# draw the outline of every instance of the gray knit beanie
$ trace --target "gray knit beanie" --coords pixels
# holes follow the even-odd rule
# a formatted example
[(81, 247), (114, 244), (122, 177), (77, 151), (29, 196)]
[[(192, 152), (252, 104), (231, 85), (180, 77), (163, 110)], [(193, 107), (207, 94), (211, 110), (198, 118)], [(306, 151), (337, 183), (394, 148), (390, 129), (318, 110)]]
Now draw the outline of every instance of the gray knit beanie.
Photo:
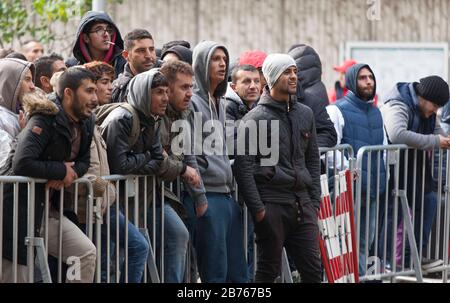
[(296, 67), (296, 63), (292, 57), (286, 54), (277, 53), (268, 55), (263, 64), (262, 69), (263, 74), (265, 78), (270, 89), (272, 89), (278, 79), (285, 70), (292, 66)]

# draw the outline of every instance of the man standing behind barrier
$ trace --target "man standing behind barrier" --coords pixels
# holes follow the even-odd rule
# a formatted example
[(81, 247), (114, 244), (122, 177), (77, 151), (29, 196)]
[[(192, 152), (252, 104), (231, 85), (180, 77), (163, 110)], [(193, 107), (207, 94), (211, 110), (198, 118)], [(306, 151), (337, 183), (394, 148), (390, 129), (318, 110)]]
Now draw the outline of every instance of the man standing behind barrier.
[[(299, 271), (303, 282), (316, 283), (321, 282), (320, 257), (318, 242), (319, 231), (317, 222), (320, 199), (320, 164), (313, 113), (311, 109), (297, 102), (296, 98), (297, 78), (297, 68), (293, 58), (285, 54), (272, 54), (266, 58), (262, 69), (268, 84), (256, 108), (249, 112), (243, 119), (241, 126), (248, 122), (255, 121), (257, 125), (265, 121), (272, 127), (274, 122), (279, 122), (278, 145), (279, 160), (271, 166), (264, 166), (262, 152), (258, 147), (254, 146), (256, 139), (246, 136), (246, 154), (236, 156), (235, 164), (238, 168), (236, 176), (240, 191), (254, 219), (255, 224), (256, 242), (258, 246), (258, 261), (255, 281), (272, 283), (280, 273), (283, 247), (285, 246)], [(272, 131), (268, 130), (266, 136), (259, 139), (278, 142), (276, 138), (271, 137)], [(237, 140), (244, 140), (240, 126)], [(256, 147), (257, 155), (253, 155), (248, 152)], [(247, 135), (251, 130), (246, 129)], [(257, 127), (258, 132), (263, 131)]]
[[(202, 216), (204, 209), (201, 204), (196, 206), (197, 221), (195, 247), (197, 252), (198, 268), (202, 282), (247, 282), (247, 276), (243, 242), (243, 229), (242, 210), (231, 195), (233, 188), (233, 179), (231, 167), (227, 152), (225, 136), (225, 107), (223, 101), (223, 97), (226, 91), (229, 60), (228, 52), (224, 46), (212, 41), (205, 41), (200, 43), (195, 47), (193, 55), (193, 67), (196, 79), (192, 101), (194, 109), (194, 117), (199, 116), (201, 120), (194, 124), (195, 143), (194, 150), (200, 173), (205, 187), (208, 207)], [(194, 201), (188, 196), (184, 201), (188, 209), (194, 208)], [(191, 213), (191, 217), (196, 215)]]
[(112, 102), (126, 102), (127, 100), (129, 82), (130, 82), (132, 78), (139, 74), (149, 70), (155, 67), (159, 67), (160, 63), (157, 59), (155, 50), (153, 37), (147, 30), (141, 29), (136, 29), (126, 34), (124, 41), (125, 48), (122, 55), (126, 60), (127, 62), (124, 67), (123, 71), (113, 83)]
[[(179, 133), (172, 131), (172, 127), (177, 123), (183, 121), (188, 122), (188, 119), (192, 119), (192, 108), (191, 104), (193, 76), (194, 74), (190, 65), (181, 61), (168, 61), (163, 64), (161, 71), (166, 77), (169, 83), (169, 104), (165, 114), (162, 118), (161, 123), (161, 141), (164, 149), (167, 155), (165, 158), (158, 175), (163, 180), (171, 182), (176, 180), (178, 176), (182, 177), (186, 189), (194, 201), (200, 216), (207, 210), (207, 201), (202, 180), (198, 171), (196, 159), (192, 154), (186, 155), (172, 150), (175, 138)], [(166, 241), (165, 260), (165, 282), (183, 282), (183, 278), (185, 271), (185, 261), (189, 236), (188, 230), (173, 209), (166, 202), (165, 206), (166, 210), (165, 227)], [(169, 220), (176, 221), (169, 225)]]
[[(55, 191), (71, 186), (76, 179), (87, 172), (90, 160), (90, 147), (94, 126), (94, 117), (91, 113), (97, 105), (95, 78), (91, 72), (83, 68), (73, 67), (64, 72), (59, 80), (59, 87), (55, 102), (57, 106), (56, 112), (48, 110), (35, 113), (29, 111), (31, 117), (26, 126), (18, 136), (17, 148), (12, 163), (13, 175), (23, 176), (49, 180), (45, 186), (50, 189), (50, 200), (52, 204), (48, 229), (48, 253), (57, 258), (58, 252), (59, 224), (62, 224), (62, 254), (64, 263), (70, 258), (77, 257), (80, 263), (80, 281), (67, 279), (67, 282), (80, 282), (89, 283), (93, 282), (96, 254), (96, 249), (92, 242), (85, 236), (77, 226), (64, 216), (60, 218), (57, 209), (61, 207), (58, 195)], [(5, 185), (3, 236), (3, 258), (4, 281), (12, 281), (11, 271), (13, 254), (13, 241), (18, 240), (18, 281), (23, 282), (27, 281), (26, 271), (27, 257), (27, 247), (24, 240), (27, 235), (27, 220), (28, 214), (26, 185), (20, 186), (18, 217), (18, 239), (13, 240), (13, 202), (14, 192), (12, 184)], [(35, 224), (34, 229), (39, 236), (44, 208), (45, 191), (43, 184), (36, 184), (35, 199)], [(28, 105), (34, 109), (46, 99), (42, 99), (37, 105)]]
[[(380, 110), (373, 105), (374, 99), (376, 92), (376, 80), (373, 72), (367, 64), (357, 64), (352, 66), (347, 70), (346, 77), (346, 85), (348, 89), (347, 96), (337, 101), (336, 104), (328, 106), (327, 110), (335, 126), (337, 137), (337, 144), (350, 144), (356, 155), (360, 149), (365, 146), (378, 145), (387, 145), (387, 139), (383, 127), (383, 122)], [(368, 157), (366, 153), (361, 169), (362, 186), (361, 209), (360, 229), (359, 272), (361, 276), (365, 275), (366, 261), (367, 256), (365, 254), (366, 246), (370, 255), (374, 243), (376, 224), (376, 198), (378, 192), (380, 199), (384, 196), (386, 179), (385, 165), (383, 164), (384, 154), (379, 152), (380, 159), (379, 176), (377, 172), (377, 154), (371, 156), (371, 171), (367, 171), (368, 161)], [(365, 243), (366, 235), (366, 220), (369, 220), (368, 243)], [(370, 201), (366, 201), (366, 193), (370, 188)], [(367, 207), (369, 207), (369, 218), (367, 218), (366, 213)], [(378, 177), (380, 181), (380, 187), (376, 188)], [(368, 184), (369, 176), (372, 181)]]
[[(134, 113), (123, 107), (115, 108), (101, 124), (102, 135), (107, 145), (109, 167), (112, 174), (127, 175), (156, 175), (164, 158), (163, 151), (160, 141), (160, 116), (164, 114), (168, 101), (167, 91), (168, 85), (166, 78), (156, 68), (136, 75), (129, 83), (128, 102), (132, 107)], [(148, 251), (148, 246), (146, 251), (135, 249), (136, 257), (134, 266), (139, 270), (139, 276), (137, 269), (133, 278), (136, 283), (142, 276)], [(139, 119), (139, 133), (135, 142), (130, 141), (133, 135), (133, 123), (134, 119)], [(144, 192), (144, 184), (140, 181), (139, 199), (143, 206), (144, 195), (150, 196), (148, 201), (152, 201), (152, 195)], [(146, 244), (141, 234), (135, 233), (133, 242), (142, 247)], [(147, 188), (152, 188), (152, 182)]]
[[(437, 76), (431, 76), (420, 79), (420, 83), (397, 83), (393, 90), (385, 98), (384, 105), (381, 110), (384, 120), (384, 124), (391, 144), (405, 144), (415, 149), (428, 150), (441, 148), (450, 149), (450, 140), (437, 122), (436, 115), (439, 108), (447, 104), (449, 97), (449, 86), (443, 79)], [(410, 207), (412, 207), (413, 196), (416, 196), (414, 228), (415, 238), (418, 244), (422, 237), (422, 247), (418, 247), (419, 251), (425, 252), (427, 247), (437, 208), (437, 186), (432, 176), (431, 167), (432, 163), (431, 154), (426, 154), (424, 159), (424, 153), (420, 151), (417, 154), (417, 162), (414, 163), (414, 153), (412, 149), (408, 154), (408, 175), (404, 176), (404, 160), (400, 162), (400, 186), (403, 186), (405, 177), (408, 181), (407, 196)], [(429, 260), (422, 257), (422, 267), (426, 269), (442, 264), (442, 260)], [(422, 189), (423, 165), (425, 163), (425, 187)], [(409, 263), (409, 249), (408, 245), (405, 258)], [(420, 200), (423, 194), (425, 198), (423, 210)], [(416, 164), (416, 176), (412, 173)], [(421, 236), (420, 230), (423, 225), (423, 232)], [(420, 217), (423, 212), (423, 223)], [(418, 182), (414, 185), (414, 177)]]

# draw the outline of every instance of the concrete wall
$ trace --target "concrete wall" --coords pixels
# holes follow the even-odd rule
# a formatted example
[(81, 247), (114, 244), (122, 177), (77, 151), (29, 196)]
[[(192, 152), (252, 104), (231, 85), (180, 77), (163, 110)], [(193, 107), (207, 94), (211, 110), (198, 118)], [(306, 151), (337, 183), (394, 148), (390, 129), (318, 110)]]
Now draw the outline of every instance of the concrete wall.
[[(124, 0), (122, 4), (112, 6), (110, 12), (120, 27), (123, 34), (136, 27), (144, 27), (154, 35), (157, 47), (170, 40), (182, 38), (188, 40), (194, 45), (201, 40), (210, 39), (224, 43), (228, 48), (232, 57), (236, 57), (243, 51), (256, 48), (269, 52), (286, 52), (290, 45), (297, 43), (306, 43), (315, 48), (321, 56), (324, 69), (324, 81), (329, 88), (336, 76), (331, 67), (339, 62), (339, 46), (346, 41), (420, 42), (449, 42), (449, 26), (450, 0), (378, 0), (380, 10), (377, 13), (377, 0), (189, 0)], [(369, 20), (370, 13), (374, 13), (380, 20)]]

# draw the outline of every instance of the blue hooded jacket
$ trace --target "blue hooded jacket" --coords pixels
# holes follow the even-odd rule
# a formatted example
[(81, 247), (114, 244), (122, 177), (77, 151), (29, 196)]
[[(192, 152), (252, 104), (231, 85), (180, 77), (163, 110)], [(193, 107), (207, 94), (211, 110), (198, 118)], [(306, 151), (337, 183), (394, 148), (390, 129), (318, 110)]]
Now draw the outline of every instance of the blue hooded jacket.
[[(336, 105), (340, 110), (343, 116), (345, 123), (343, 131), (343, 137), (341, 141), (342, 144), (351, 144), (356, 155), (361, 147), (372, 145), (383, 145), (384, 139), (383, 122), (381, 112), (377, 107), (373, 106), (373, 102), (361, 100), (357, 88), (357, 78), (361, 69), (366, 68), (373, 72), (367, 64), (357, 64), (349, 68), (346, 74), (346, 85), (349, 90), (347, 96), (337, 101)], [(379, 168), (379, 176), (377, 173), (377, 166), (378, 158), (377, 153), (372, 153), (371, 160), (370, 181), (370, 196), (376, 197), (376, 186), (378, 176), (380, 181), (380, 194), (385, 191), (386, 173), (384, 162), (384, 153), (379, 153), (380, 157)], [(368, 154), (366, 153), (363, 160), (361, 173), (362, 181), (362, 190), (367, 192), (368, 180)], [(373, 95), (371, 99), (375, 98), (376, 86), (376, 81), (374, 77), (375, 82)]]

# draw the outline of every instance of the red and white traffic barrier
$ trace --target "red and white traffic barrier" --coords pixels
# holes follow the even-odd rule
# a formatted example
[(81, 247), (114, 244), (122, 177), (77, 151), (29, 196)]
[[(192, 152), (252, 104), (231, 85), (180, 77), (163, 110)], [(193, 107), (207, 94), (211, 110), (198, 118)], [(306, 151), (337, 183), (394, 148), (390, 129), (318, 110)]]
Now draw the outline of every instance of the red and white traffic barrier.
[(335, 181), (336, 191), (338, 194), (335, 200), (335, 213), (333, 210), (328, 185), (328, 179), (326, 175), (321, 175), (321, 188), (322, 194), (319, 215), (319, 226), (321, 234), (319, 238), (319, 242), (326, 275), (329, 283), (353, 283), (358, 282), (358, 271), (356, 249), (356, 244), (354, 234), (354, 223), (353, 204), (351, 192), (351, 174), (348, 169), (336, 175)]

